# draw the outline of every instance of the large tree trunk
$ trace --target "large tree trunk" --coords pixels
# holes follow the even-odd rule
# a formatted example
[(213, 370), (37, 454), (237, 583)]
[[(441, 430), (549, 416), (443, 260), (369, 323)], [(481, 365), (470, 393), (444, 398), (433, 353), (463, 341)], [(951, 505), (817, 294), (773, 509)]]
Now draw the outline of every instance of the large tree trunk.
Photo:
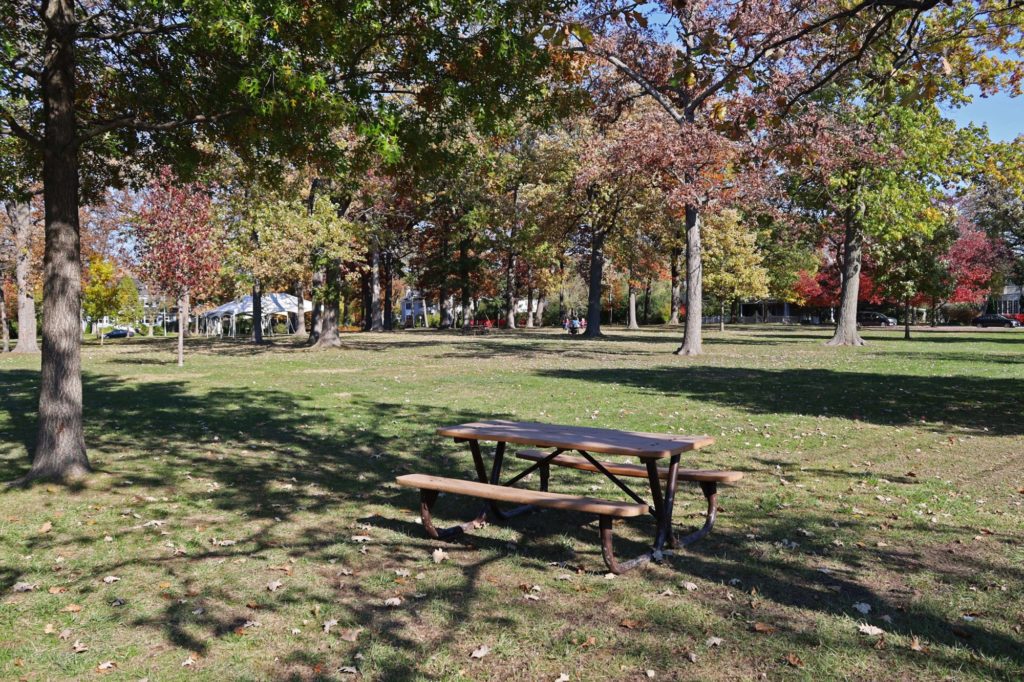
[(394, 280), (392, 273), (393, 271), (394, 259), (390, 251), (384, 251), (381, 255), (381, 270), (384, 282), (383, 288), (384, 292), (384, 302), (381, 308), (381, 328), (386, 332), (394, 331), (394, 316), (392, 312), (394, 309)]
[(296, 282), (294, 289), (297, 300), (297, 311), (295, 317), (295, 322), (293, 332), (296, 335), (302, 335), (306, 334), (305, 322), (304, 297), (305, 293), (304, 288), (304, 283), (300, 280)]
[(378, 332), (383, 330), (382, 317), (381, 295), (380, 272), (381, 262), (379, 250), (374, 250), (371, 254), (370, 293), (371, 297), (370, 306), (370, 331)]
[(546, 291), (539, 291), (537, 298), (537, 308), (535, 316), (535, 323), (536, 327), (541, 328), (544, 326), (544, 314), (546, 309), (547, 301)]
[(0, 335), (2, 335), (2, 352), (6, 353), (10, 351), (10, 340), (6, 309), (6, 304), (2, 280), (0, 280)]
[(469, 239), (465, 238), (460, 241), (459, 248), (459, 263), (462, 313), (462, 325), (465, 330), (471, 326), (472, 316), (470, 312), (471, 298), (470, 263), (469, 262)]
[(311, 312), (311, 321), (307, 343), (312, 345), (317, 343), (320, 337), (322, 321), (325, 274), (322, 269), (315, 269), (312, 275), (313, 308)]
[(911, 340), (911, 311), (909, 298), (905, 298), (904, 307), (905, 324), (904, 327), (904, 340)]
[(85, 448), (82, 410), (81, 349), (81, 279), (79, 212), (79, 184), (75, 111), (74, 72), (75, 68), (74, 39), (76, 25), (74, 0), (52, 0), (45, 4), (46, 55), (42, 77), (44, 130), (43, 172), (45, 227), (43, 338), (36, 448), (28, 478), (66, 479), (83, 475), (91, 471)]
[(177, 346), (177, 365), (180, 367), (184, 366), (184, 339), (186, 335), (187, 320), (189, 313), (189, 294), (186, 292), (178, 301), (178, 308), (177, 325), (178, 329)]
[(320, 319), (320, 329), (319, 338), (313, 347), (320, 348), (331, 348), (340, 347), (341, 342), (338, 330), (340, 311), (341, 290), (343, 283), (341, 263), (340, 259), (332, 259), (325, 270), (325, 280), (323, 302)]
[(855, 220), (849, 218), (846, 222), (842, 268), (842, 276), (839, 318), (834, 336), (826, 344), (832, 346), (861, 346), (865, 343), (858, 333), (856, 320), (862, 259), (863, 237)]
[(527, 313), (525, 326), (528, 328), (534, 328), (534, 315), (533, 306), (534, 302), (533, 291), (533, 287), (527, 286)]
[(583, 336), (594, 338), (601, 336), (601, 288), (603, 276), (605, 232), (601, 230), (596, 232), (591, 238), (591, 253), (588, 286), (587, 328)]
[(682, 302), (682, 293), (679, 263), (681, 255), (681, 250), (677, 247), (673, 247), (671, 251), (670, 274), (671, 272), (671, 309), (668, 323), (672, 325), (679, 325), (679, 312)]
[(725, 305), (724, 300), (720, 303), (720, 313), (719, 317), (720, 317), (719, 329), (720, 333), (725, 331)]
[(323, 304), (319, 318), (319, 335), (312, 347), (319, 348), (336, 348), (341, 345), (341, 338), (338, 334), (338, 320), (341, 314), (341, 289), (342, 283), (341, 260), (333, 257), (324, 272)]
[(263, 343), (262, 314), (262, 290), (258, 281), (253, 284), (251, 293), (252, 301), (253, 340), (255, 345), (260, 345)]
[(515, 315), (515, 307), (516, 299), (514, 270), (515, 266), (515, 255), (514, 251), (510, 249), (507, 257), (506, 268), (505, 302), (506, 310), (506, 325), (508, 329), (512, 329), (516, 328)]
[(703, 293), (700, 218), (698, 210), (695, 206), (686, 206), (686, 316), (683, 343), (674, 353), (678, 355), (699, 355), (702, 351), (702, 297)]
[(31, 283), (31, 239), (33, 228), (30, 202), (13, 202), (6, 205), (6, 209), (14, 234), (14, 241), (16, 253), (16, 271), (18, 330), (18, 340), (13, 352), (20, 353), (38, 353), (35, 301)]
[(627, 285), (628, 289), (628, 313), (627, 328), (631, 330), (639, 330), (639, 325), (637, 321), (636, 306), (637, 299), (635, 287), (630, 283)]

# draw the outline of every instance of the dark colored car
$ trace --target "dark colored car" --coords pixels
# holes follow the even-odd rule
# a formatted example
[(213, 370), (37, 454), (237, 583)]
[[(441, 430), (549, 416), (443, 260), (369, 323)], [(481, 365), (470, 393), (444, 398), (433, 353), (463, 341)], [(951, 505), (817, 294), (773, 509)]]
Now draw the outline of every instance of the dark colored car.
[(133, 333), (128, 330), (124, 329), (115, 329), (103, 335), (105, 339), (124, 338), (133, 336)]
[(978, 327), (1019, 327), (1021, 323), (1016, 320), (1000, 314), (985, 314), (975, 318), (972, 323)]
[(897, 320), (882, 313), (872, 311), (858, 312), (857, 319), (857, 323), (862, 326), (897, 326)]

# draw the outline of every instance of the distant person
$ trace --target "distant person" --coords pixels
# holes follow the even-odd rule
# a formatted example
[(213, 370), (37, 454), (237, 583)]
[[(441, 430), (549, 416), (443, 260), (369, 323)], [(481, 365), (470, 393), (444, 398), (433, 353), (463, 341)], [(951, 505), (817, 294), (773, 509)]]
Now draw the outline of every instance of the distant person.
[(577, 318), (573, 317), (569, 323), (569, 332), (571, 335), (575, 335), (579, 333), (580, 327), (580, 322)]

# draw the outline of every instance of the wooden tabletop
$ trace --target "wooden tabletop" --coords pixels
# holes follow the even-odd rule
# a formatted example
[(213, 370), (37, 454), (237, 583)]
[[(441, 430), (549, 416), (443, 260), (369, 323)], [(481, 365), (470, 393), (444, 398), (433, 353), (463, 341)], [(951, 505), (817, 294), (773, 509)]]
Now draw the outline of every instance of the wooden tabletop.
[(586, 451), (592, 453), (631, 456), (651, 459), (662, 458), (711, 445), (715, 441), (707, 436), (694, 436), (623, 431), (611, 429), (501, 420), (486, 420), (439, 428), (436, 432), (440, 435), (460, 439), (509, 442), (516, 444)]

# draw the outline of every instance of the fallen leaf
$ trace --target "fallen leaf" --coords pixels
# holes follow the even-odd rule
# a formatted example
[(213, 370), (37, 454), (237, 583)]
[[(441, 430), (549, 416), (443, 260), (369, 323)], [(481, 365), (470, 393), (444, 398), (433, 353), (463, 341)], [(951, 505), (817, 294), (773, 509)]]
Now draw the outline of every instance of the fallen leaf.
[(51, 623), (47, 623), (44, 628), (44, 634), (52, 634), (56, 632), (54, 625)]
[(883, 634), (884, 632), (882, 629), (872, 625), (862, 623), (858, 625), (858, 632), (866, 635), (873, 636), (877, 636)]
[(471, 658), (481, 659), (487, 655), (491, 651), (487, 645), (482, 645), (471, 653)]
[(596, 638), (593, 636), (589, 636), (585, 641), (580, 644), (581, 648), (587, 648), (596, 644)]
[(34, 591), (37, 587), (37, 585), (32, 583), (24, 582), (16, 582), (12, 587), (12, 591), (16, 593), (21, 593)]
[(364, 629), (360, 627), (356, 627), (358, 628), (353, 628), (340, 631), (340, 638), (345, 641), (350, 642), (354, 642), (358, 640), (359, 635)]
[(699, 588), (695, 583), (687, 581), (682, 583), (682, 586), (688, 591), (695, 591)]
[(713, 647), (719, 647), (723, 642), (722, 638), (716, 637), (711, 637), (706, 640), (706, 646), (710, 648)]
[(283, 586), (283, 582), (279, 580), (275, 580), (267, 583), (267, 589), (272, 592), (275, 592)]
[(568, 674), (564, 673), (562, 673), (553, 681), (556, 682), (569, 682), (570, 678)]
[(43, 523), (37, 531), (41, 534), (49, 533), (52, 529), (52, 522), (48, 521)]
[(343, 674), (347, 674), (356, 675), (360, 673), (357, 668), (353, 666), (341, 666), (338, 670), (339, 673)]
[(181, 667), (192, 667), (196, 665), (197, 661), (193, 656), (194, 655), (190, 655), (181, 663)]
[(47, 589), (50, 594), (60, 594), (66, 592), (68, 588), (61, 586), (54, 586)]
[(802, 668), (804, 665), (803, 661), (794, 653), (787, 653), (784, 659), (787, 664), (793, 667)]
[(366, 543), (372, 541), (372, 539), (370, 536), (360, 535), (356, 535), (351, 538), (352, 542), (361, 543)]
[(59, 633), (58, 638), (65, 641), (71, 638), (72, 631), (66, 628)]
[(326, 620), (323, 624), (323, 630), (325, 634), (329, 634), (332, 627), (338, 625), (338, 619), (332, 619)]
[(72, 645), (72, 651), (75, 653), (82, 653), (88, 651), (88, 647), (81, 642), (80, 640), (76, 640)]
[(394, 573), (395, 571), (396, 576), (401, 577), (409, 577), (411, 574), (409, 570), (405, 569), (395, 569)]
[(107, 584), (111, 584), (120, 581), (119, 577), (111, 575), (103, 577), (103, 582)]
[(929, 649), (921, 644), (919, 638), (916, 636), (912, 636), (909, 647), (911, 650), (919, 652), (927, 653)]
[(653, 669), (649, 669), (645, 671), (647, 677), (651, 679), (655, 677), (656, 673)]
[(444, 561), (448, 556), (447, 552), (441, 548), (435, 548), (432, 553), (432, 558), (435, 563), (440, 563)]
[(616, 578), (616, 574), (608, 572), (604, 575), (604, 579), (608, 580), (612, 580)]
[(401, 605), (402, 601), (400, 597), (390, 597), (383, 602), (386, 607), (397, 607)]
[(75, 604), (70, 604), (62, 610), (65, 612), (76, 613), (82, 611), (82, 606)]
[(96, 667), (97, 672), (105, 673), (116, 668), (116, 664), (112, 661), (106, 661), (101, 663)]
[(624, 619), (620, 622), (620, 626), (629, 629), (636, 629), (640, 625), (639, 621), (631, 619)]
[(758, 633), (769, 634), (776, 632), (777, 628), (768, 624), (761, 622), (755, 622), (753, 626), (753, 630)]
[(690, 651), (692, 652), (686, 652), (686, 658), (692, 663), (697, 663), (698, 661), (698, 657), (695, 652)]
[(871, 611), (871, 607), (868, 603), (859, 602), (854, 604), (852, 608), (864, 615), (867, 615)]

